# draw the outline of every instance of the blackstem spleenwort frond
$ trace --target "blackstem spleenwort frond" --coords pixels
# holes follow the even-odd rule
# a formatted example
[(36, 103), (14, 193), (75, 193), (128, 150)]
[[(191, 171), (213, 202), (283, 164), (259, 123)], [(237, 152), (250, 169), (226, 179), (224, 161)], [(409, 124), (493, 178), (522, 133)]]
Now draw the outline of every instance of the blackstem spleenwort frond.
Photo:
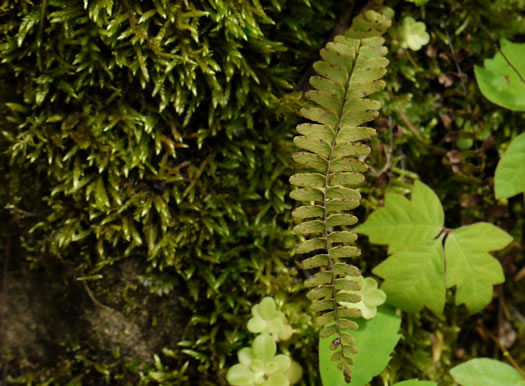
[(306, 123), (296, 126), (301, 135), (294, 137), (294, 143), (305, 151), (293, 154), (295, 161), (305, 166), (310, 171), (293, 175), (289, 181), (300, 188), (291, 192), (291, 197), (306, 204), (293, 211), (293, 216), (302, 222), (293, 229), (298, 233), (306, 236), (306, 240), (298, 245), (296, 253), (314, 255), (303, 261), (303, 268), (319, 270), (316, 274), (305, 281), (305, 287), (311, 288), (307, 295), (312, 301), (312, 310), (317, 313), (316, 326), (321, 328), (320, 337), (334, 337), (330, 347), (334, 352), (331, 359), (339, 362), (338, 367), (344, 374), (346, 382), (351, 383), (350, 367), (353, 363), (351, 355), (356, 353), (355, 340), (346, 330), (358, 329), (357, 323), (349, 319), (360, 317), (360, 310), (343, 307), (340, 302), (358, 303), (359, 296), (343, 292), (343, 290), (359, 290), (359, 285), (356, 281), (345, 279), (347, 275), (360, 276), (359, 269), (342, 261), (360, 255), (360, 250), (352, 245), (358, 236), (345, 228), (357, 223), (357, 218), (347, 212), (360, 205), (360, 194), (354, 188), (362, 183), (367, 166), (357, 158), (369, 154), (371, 148), (360, 142), (375, 136), (375, 130), (361, 125), (374, 119), (378, 114), (380, 103), (365, 97), (384, 88), (385, 84), (381, 79), (385, 73), (388, 61), (385, 57), (387, 52), (382, 36), (389, 27), (394, 13), (391, 9), (383, 7), (376, 10), (366, 9), (353, 20), (352, 26), (344, 35), (338, 36), (320, 52), (322, 59), (314, 64), (314, 69), (320, 75), (311, 77), (310, 82), (314, 89), (306, 93), (306, 97), (319, 106), (302, 109), (303, 116), (316, 123)]

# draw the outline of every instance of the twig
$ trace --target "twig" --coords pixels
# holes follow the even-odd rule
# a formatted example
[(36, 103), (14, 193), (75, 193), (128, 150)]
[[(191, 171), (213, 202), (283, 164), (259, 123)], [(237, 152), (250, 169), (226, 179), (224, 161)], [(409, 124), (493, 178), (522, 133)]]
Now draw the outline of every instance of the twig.
[(446, 150), (428, 143), (420, 134), (416, 128), (412, 123), (408, 117), (402, 112), (398, 112), (399, 116), (408, 129), (422, 144), (426, 149), (433, 152), (437, 154), (443, 155), (446, 154)]
[(415, 68), (416, 70), (421, 71), (422, 69), (416, 62), (410, 53), (408, 49), (406, 49), (404, 50), (406, 54), (408, 59)]
[(82, 281), (83, 285), (88, 295), (93, 302), (96, 306), (107, 310), (111, 312), (114, 312), (117, 311), (108, 306), (103, 304), (96, 299), (96, 298), (88, 286), (86, 281)]
[(423, 139), (418, 131), (409, 119), (404, 113), (400, 111), (399, 114), (400, 117), (403, 122), (416, 138), (426, 146), (428, 146), (428, 145), (424, 139)]
[(496, 47), (497, 50), (502, 56), (507, 63), (513, 70), (517, 75), (521, 81), (521, 82), (525, 84), (525, 79), (521, 74), (519, 71), (512, 63), (503, 52), (486, 27), (478, 20), (479, 24), (482, 29), (487, 35), (492, 44)]
[(454, 61), (457, 71), (457, 73), (460, 79), (462, 85), (463, 91), (464, 96), (467, 96), (467, 88), (466, 90), (465, 80), (463, 76), (462, 77), (463, 73), (459, 64), (459, 63), (456, 58), (456, 52), (452, 43), (452, 41), (449, 34), (447, 29), (445, 29), (446, 34), (447, 36), (447, 40), (451, 53), (452, 60)]
[(484, 326), (482, 322), (480, 322), (480, 324), (483, 329), (484, 333), (486, 333), (497, 345), (503, 354), (512, 365), (520, 374), (525, 380), (525, 373), (517, 363), (511, 355), (496, 337)]

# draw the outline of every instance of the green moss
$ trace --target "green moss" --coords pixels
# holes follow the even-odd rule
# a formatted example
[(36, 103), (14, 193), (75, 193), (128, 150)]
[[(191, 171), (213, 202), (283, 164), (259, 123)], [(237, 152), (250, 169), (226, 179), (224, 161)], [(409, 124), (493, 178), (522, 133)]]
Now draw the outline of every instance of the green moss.
[[(65, 294), (82, 293), (75, 306), (82, 321), (94, 328), (93, 340), (83, 342), (73, 333), (49, 359), (57, 365), (37, 370), (22, 368), (15, 351), (9, 375), (42, 382), (53, 377), (75, 384), (134, 381), (182, 384), (190, 377), (200, 384), (222, 379), (227, 360), (246, 340), (239, 332), (245, 314), (262, 293), (274, 293), (274, 274), (293, 281), (288, 268), (295, 263), (287, 251), (296, 238), (289, 230), (291, 204), (287, 197), (291, 161), (289, 141), (301, 102), (298, 94), (290, 93), (334, 27), (335, 16), (344, 5), (318, 1), (169, 2), (165, 1), (99, 1), (80, 3), (52, 0), (40, 4), (17, 1), (1, 4), (0, 75), (5, 85), (0, 93), (2, 134), (0, 145), (5, 164), (10, 163), (3, 176), (8, 192), (2, 191), (2, 202), (10, 205), (10, 216), (18, 225), (19, 243), (25, 248), (18, 253), (16, 267), (30, 266), (50, 272), (46, 279), (61, 285)], [(126, 326), (137, 334), (136, 347), (144, 346), (141, 355), (127, 350), (120, 333), (110, 333)], [(96, 306), (79, 279), (86, 282), (95, 300), (113, 312)], [(175, 355), (161, 358), (162, 344)], [(183, 314), (185, 329), (172, 325)], [(128, 367), (130, 355), (144, 364)], [(156, 333), (165, 338), (152, 345), (148, 343)], [(101, 309), (119, 317), (97, 315)], [(165, 332), (170, 328), (177, 330), (168, 339)], [(127, 271), (128, 261), (133, 265), (132, 276)], [(158, 290), (164, 298), (154, 302)], [(172, 311), (163, 309), (174, 300)], [(152, 357), (157, 352), (162, 366)], [(110, 355), (120, 349), (117, 360)], [(137, 316), (146, 313), (149, 320)], [(38, 358), (27, 358), (33, 364)]]
[[(50, 328), (71, 319), (72, 328), (58, 344), (44, 345), (45, 361), (21, 349), (8, 352), (10, 383), (27, 384), (220, 384), (238, 349), (249, 344), (244, 321), (252, 305), (268, 294), (284, 303), (283, 307), (296, 331), (288, 348), (305, 369), (305, 384), (318, 385), (316, 337), (300, 283), (305, 275), (290, 252), (295, 242), (291, 227), (288, 177), (293, 174), (290, 143), (300, 106), (305, 75), (351, 2), (293, 0), (193, 1), (139, 0), (72, 2), (52, 0), (43, 3), (16, 0), (0, 3), (0, 123), (0, 194), (1, 238), (10, 232), (13, 244), (8, 275), (49, 293), (49, 317), (35, 323)], [(381, 135), (370, 143), (374, 150), (368, 162), (375, 169), (368, 176), (360, 220), (379, 205), (386, 189), (405, 192), (416, 175), (440, 194), (450, 227), (481, 220), (491, 221), (515, 236), (515, 248), (501, 257), (508, 278), (503, 290), (517, 339), (509, 351), (521, 365), (525, 360), (519, 349), (524, 344), (523, 313), (523, 281), (511, 281), (523, 263), (523, 204), (520, 197), (501, 203), (493, 199), (492, 178), (499, 151), (523, 126), (524, 115), (506, 112), (483, 100), (473, 80), (472, 67), (496, 51), (479, 25), (483, 23), (496, 39), (524, 40), (523, 0), (430, 2), (422, 8), (399, 0), (387, 3), (396, 10), (397, 21), (408, 15), (426, 24), (432, 43), (410, 56), (397, 49), (392, 37), (387, 43), (391, 49), (387, 91), (382, 96), (386, 121), (376, 123)], [(475, 329), (478, 318), (494, 332), (498, 322), (496, 307), (477, 316), (455, 315), (451, 306), (445, 321), (427, 313), (407, 317), (402, 328), (404, 338), (383, 378), (393, 380), (424, 376), (446, 379), (449, 367), (476, 355), (493, 356), (493, 346)], [(85, 279), (96, 301), (118, 312), (120, 324), (140, 335), (146, 355), (134, 353), (118, 335), (85, 334), (96, 325), (98, 308), (79, 279)], [(439, 82), (440, 75), (457, 71), (446, 37), (448, 31), (456, 51), (462, 53), (461, 70), (468, 75), (464, 90), (458, 77), (449, 88)], [(379, 248), (360, 243), (365, 274), (385, 257)], [(459, 133), (472, 139), (471, 149), (460, 148), (455, 139)], [(431, 351), (442, 336), (442, 357), (434, 364)], [(496, 145), (484, 141), (488, 130)]]

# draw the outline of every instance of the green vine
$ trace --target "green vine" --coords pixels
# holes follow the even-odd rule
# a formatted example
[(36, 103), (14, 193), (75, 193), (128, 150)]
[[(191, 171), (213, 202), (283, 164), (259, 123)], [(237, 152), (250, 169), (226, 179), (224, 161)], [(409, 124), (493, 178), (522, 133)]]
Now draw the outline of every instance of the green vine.
[(346, 382), (351, 383), (350, 366), (354, 363), (351, 355), (356, 353), (355, 340), (346, 330), (356, 330), (358, 325), (350, 319), (362, 316), (360, 310), (340, 304), (360, 302), (360, 296), (352, 292), (360, 289), (360, 283), (344, 276), (356, 277), (360, 275), (359, 269), (342, 261), (360, 255), (360, 250), (353, 245), (357, 237), (355, 233), (346, 230), (347, 226), (354, 225), (358, 219), (348, 212), (360, 205), (360, 193), (354, 189), (362, 183), (367, 166), (358, 158), (369, 154), (370, 148), (361, 142), (375, 136), (375, 130), (361, 125), (377, 117), (380, 103), (366, 97), (384, 88), (385, 84), (381, 79), (385, 73), (388, 61), (385, 57), (387, 52), (382, 35), (390, 27), (393, 10), (384, 7), (378, 10), (366, 9), (353, 20), (352, 27), (343, 35), (338, 36), (321, 51), (322, 60), (315, 63), (314, 68), (319, 75), (311, 77), (310, 82), (314, 89), (306, 93), (306, 98), (318, 105), (301, 110), (302, 115), (315, 123), (298, 124), (297, 130), (301, 135), (294, 137), (294, 144), (307, 151), (298, 152), (293, 155), (294, 160), (308, 168), (306, 172), (293, 175), (289, 181), (300, 188), (293, 191), (290, 196), (296, 200), (309, 203), (294, 210), (293, 216), (301, 222), (293, 230), (307, 238), (297, 246), (297, 254), (314, 254), (303, 261), (303, 268), (319, 270), (305, 281), (305, 287), (311, 288), (307, 295), (312, 302), (312, 311), (319, 313), (316, 322), (321, 338), (333, 337), (330, 347), (333, 352), (331, 359), (338, 362), (338, 369), (343, 371)]

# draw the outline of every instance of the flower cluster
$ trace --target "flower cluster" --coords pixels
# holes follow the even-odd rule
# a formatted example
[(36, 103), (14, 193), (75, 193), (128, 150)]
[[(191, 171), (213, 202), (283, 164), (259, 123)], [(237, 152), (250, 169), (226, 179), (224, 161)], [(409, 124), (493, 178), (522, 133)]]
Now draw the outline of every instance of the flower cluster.
[(269, 386), (288, 386), (298, 382), (302, 376), (302, 367), (287, 355), (282, 354), (276, 355), (277, 351), (276, 341), (288, 339), (292, 334), (292, 329), (283, 313), (277, 310), (276, 303), (272, 297), (265, 297), (260, 303), (252, 307), (252, 317), (248, 322), (248, 330), (253, 333), (261, 333), (254, 340), (251, 347), (245, 347), (238, 351), (238, 363), (230, 368), (226, 377), (231, 386), (254, 386), (258, 385)]
[(275, 300), (271, 297), (266, 297), (258, 304), (253, 306), (251, 311), (253, 316), (248, 322), (247, 327), (250, 332), (255, 333), (266, 333), (272, 335), (276, 341), (289, 339), (293, 332), (283, 312), (277, 310)]
[(255, 338), (251, 347), (246, 347), (238, 351), (238, 357), (239, 363), (231, 367), (227, 374), (227, 381), (233, 386), (250, 386), (254, 385), (273, 386), (289, 386), (299, 381), (302, 375), (302, 370), (299, 364), (291, 360), (289, 356), (282, 354), (276, 355), (277, 346), (274, 339), (268, 334), (261, 334)]

